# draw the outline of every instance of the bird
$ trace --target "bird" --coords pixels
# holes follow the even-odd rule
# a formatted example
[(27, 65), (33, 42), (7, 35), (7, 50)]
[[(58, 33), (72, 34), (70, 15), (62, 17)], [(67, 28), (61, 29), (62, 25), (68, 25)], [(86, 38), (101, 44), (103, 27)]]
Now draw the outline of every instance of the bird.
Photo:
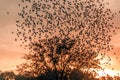
[(9, 11), (7, 11), (7, 14), (9, 14)]

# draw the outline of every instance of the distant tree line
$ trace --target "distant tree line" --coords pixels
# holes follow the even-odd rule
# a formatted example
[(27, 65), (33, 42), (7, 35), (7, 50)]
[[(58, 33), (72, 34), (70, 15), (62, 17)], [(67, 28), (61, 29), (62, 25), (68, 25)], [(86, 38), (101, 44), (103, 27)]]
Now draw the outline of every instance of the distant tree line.
[[(53, 77), (55, 73), (54, 72), (54, 71), (47, 72), (44, 74), (39, 75), (41, 76), (35, 77), (30, 77), (32, 78), (28, 77), (30, 78), (26, 77), (24, 76), (26, 75), (17, 75), (12, 71), (6, 71), (4, 72), (0, 71), (0, 80), (50, 80), (54, 80), (52, 77), (52, 75)], [(94, 73), (86, 71), (82, 71), (74, 70), (72, 72), (69, 80), (120, 80), (120, 76), (116, 76), (112, 77), (110, 75), (104, 76), (97, 78), (96, 77), (94, 74)], [(50, 79), (51, 78), (48, 79), (48, 77), (50, 77), (52, 78)]]

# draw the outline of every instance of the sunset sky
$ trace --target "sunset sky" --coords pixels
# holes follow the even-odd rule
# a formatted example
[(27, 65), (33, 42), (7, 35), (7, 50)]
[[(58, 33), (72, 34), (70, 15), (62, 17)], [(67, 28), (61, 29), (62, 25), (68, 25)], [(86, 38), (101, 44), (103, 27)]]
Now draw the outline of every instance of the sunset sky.
[[(17, 4), (18, 4), (20, 0), (0, 0), (0, 70), (4, 70), (2, 71), (9, 70), (13, 70), (17, 67), (15, 66), (23, 62), (23, 59), (20, 58), (26, 53), (28, 53), (28, 50), (26, 50), (18, 45), (21, 45), (19, 44), (21, 43), (17, 42), (14, 41), (15, 35), (11, 33), (16, 31), (16, 26), (15, 22), (17, 18), (18, 7)], [(120, 71), (120, 65), (119, 67), (120, 63), (120, 31), (118, 30), (116, 35), (113, 35), (113, 37), (111, 43), (115, 45), (114, 50), (110, 51), (108, 54), (111, 56), (112, 60), (112, 62), (111, 60), (112, 65), (108, 67), (111, 68), (109, 69), (114, 68), (115, 71)], [(120, 11), (120, 0), (104, 0), (107, 1), (111, 4), (108, 7), (112, 9), (115, 13), (116, 12)], [(120, 26), (120, 15), (118, 16), (114, 19), (114, 20), (116, 24), (116, 26)], [(113, 55), (114, 52), (116, 52), (116, 55)], [(118, 59), (115, 58), (118, 57)], [(7, 14), (8, 13), (10, 14)]]

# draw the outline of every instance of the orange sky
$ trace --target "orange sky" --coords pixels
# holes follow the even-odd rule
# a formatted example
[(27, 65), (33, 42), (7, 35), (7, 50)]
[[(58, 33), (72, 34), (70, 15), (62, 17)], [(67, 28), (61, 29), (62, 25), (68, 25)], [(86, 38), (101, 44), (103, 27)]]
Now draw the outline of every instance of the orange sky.
[[(14, 38), (16, 36), (10, 33), (13, 32), (16, 30), (15, 20), (17, 19), (17, 11), (18, 11), (17, 7), (17, 3), (19, 3), (19, 0), (0, 0), (0, 70), (11, 70), (16, 68), (14, 67), (24, 61), (20, 58), (26, 53), (28, 53), (28, 51), (19, 46), (20, 43), (14, 41)], [(114, 51), (113, 49), (110, 53), (112, 60), (112, 68), (113, 66), (115, 70), (120, 70), (120, 56), (119, 58), (120, 50), (120, 31), (117, 31), (117, 35), (114, 35), (112, 40), (111, 43), (112, 44), (116, 45), (115, 46)], [(120, 4), (119, 6), (120, 0), (105, 0), (110, 2), (110, 6), (107, 6), (110, 8), (115, 12), (120, 10)], [(115, 21), (117, 26), (119, 26), (120, 24), (120, 16), (117, 16), (114, 21)], [(114, 52), (118, 53), (115, 55), (111, 54)], [(9, 11), (10, 12), (9, 15), (5, 14)], [(118, 56), (118, 59), (115, 58)], [(110, 65), (109, 67), (111, 67)]]

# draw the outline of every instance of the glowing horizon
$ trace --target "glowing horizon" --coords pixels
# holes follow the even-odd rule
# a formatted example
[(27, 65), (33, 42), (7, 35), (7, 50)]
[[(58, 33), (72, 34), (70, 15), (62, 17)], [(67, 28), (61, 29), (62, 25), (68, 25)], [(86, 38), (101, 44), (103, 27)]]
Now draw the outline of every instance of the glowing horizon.
[(120, 71), (108, 69), (104, 69), (106, 70), (101, 70), (97, 72), (98, 74), (98, 76), (96, 76), (97, 78), (109, 75), (109, 76), (113, 77), (116, 76), (120, 76), (119, 73), (120, 75)]

